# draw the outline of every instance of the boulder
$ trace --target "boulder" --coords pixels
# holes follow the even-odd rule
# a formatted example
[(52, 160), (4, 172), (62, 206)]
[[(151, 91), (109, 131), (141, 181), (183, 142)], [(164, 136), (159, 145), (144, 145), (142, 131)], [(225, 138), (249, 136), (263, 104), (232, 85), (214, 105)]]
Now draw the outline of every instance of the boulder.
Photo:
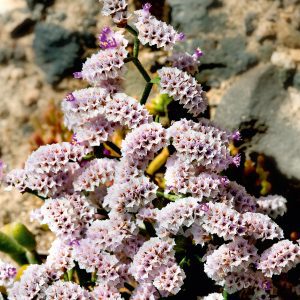
[(82, 51), (77, 32), (71, 32), (57, 25), (49, 23), (39, 23), (35, 28), (35, 36), (33, 46), (36, 61), (39, 66), (45, 73), (47, 82), (54, 85), (59, 82), (67, 73), (71, 72), (78, 63), (80, 59)]
[(266, 64), (258, 66), (241, 76), (233, 85), (224, 96), (216, 112), (216, 122), (229, 129), (235, 129), (240, 128), (246, 145), (246, 153), (250, 154), (253, 152), (263, 153), (274, 160), (278, 169), (286, 178), (300, 181), (300, 94), (298, 90), (292, 87), (286, 88), (282, 70), (270, 64)]

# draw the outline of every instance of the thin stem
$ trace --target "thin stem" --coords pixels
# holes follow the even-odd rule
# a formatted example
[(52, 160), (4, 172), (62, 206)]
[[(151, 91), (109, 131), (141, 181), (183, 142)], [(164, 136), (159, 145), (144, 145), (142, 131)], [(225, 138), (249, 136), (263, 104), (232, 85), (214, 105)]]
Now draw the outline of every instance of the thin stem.
[(134, 38), (134, 42), (133, 55), (136, 59), (137, 57), (138, 59), (139, 49), (140, 42), (137, 36)]
[(140, 61), (136, 58), (135, 58), (132, 60), (135, 65), (141, 74), (148, 83), (149, 81), (150, 83), (151, 79), (147, 72), (142, 65)]
[(124, 63), (132, 62), (135, 58), (136, 57), (130, 56), (124, 59)]
[(140, 104), (143, 104), (141, 105), (145, 104), (151, 92), (153, 85), (153, 83), (149, 82), (147, 82), (147, 83), (144, 90), (142, 97), (140, 101)]
[(125, 28), (128, 32), (135, 36), (138, 36), (138, 33), (134, 28), (127, 24)]
[(72, 269), (67, 271), (68, 281), (73, 281), (74, 269), (73, 267)]
[(28, 188), (26, 188), (25, 191), (26, 192), (28, 193), (36, 196), (42, 200), (44, 201), (48, 198), (38, 195), (38, 193), (37, 192), (32, 190)]
[(96, 283), (97, 279), (97, 273), (95, 272), (93, 272), (91, 276), (91, 281), (92, 283)]
[(179, 266), (182, 267), (187, 263), (187, 257), (186, 256), (180, 261)]
[(120, 148), (113, 143), (113, 142), (108, 141), (106, 142), (105, 142), (107, 146), (108, 146), (118, 154), (121, 156), (122, 154)]
[(224, 288), (223, 290), (223, 294), (222, 292), (223, 298), (224, 300), (228, 300), (228, 293)]

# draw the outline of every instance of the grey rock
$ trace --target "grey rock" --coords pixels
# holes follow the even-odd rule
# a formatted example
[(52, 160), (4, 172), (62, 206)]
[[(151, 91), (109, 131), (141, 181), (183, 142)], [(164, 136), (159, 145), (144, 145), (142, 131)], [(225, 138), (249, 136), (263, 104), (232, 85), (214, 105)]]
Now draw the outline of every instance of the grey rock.
[[(226, 10), (222, 10), (223, 1), (209, 0), (189, 0), (185, 1), (177, 0), (171, 0), (167, 2), (171, 5), (171, 21), (173, 26), (182, 31), (188, 34), (186, 42), (179, 46), (181, 50), (187, 51), (191, 53), (198, 47), (202, 48), (206, 54), (201, 60), (201, 72), (198, 79), (213, 87), (219, 87), (221, 80), (226, 79), (234, 75), (244, 72), (256, 64), (258, 60), (256, 54), (247, 51), (247, 39), (242, 29), (237, 28), (233, 31)], [(253, 31), (255, 28), (247, 28), (248, 32)], [(253, 20), (254, 27), (254, 17), (250, 16)]]
[(33, 48), (35, 53), (36, 62), (45, 73), (48, 83), (53, 84), (57, 83), (69, 72), (73, 69), (78, 62), (81, 56), (81, 47), (77, 33), (68, 31), (61, 27), (50, 23), (39, 23), (35, 29), (35, 36), (33, 44)]
[(212, 9), (221, 5), (221, 2), (214, 0), (203, 0), (199, 1), (195, 0), (187, 0), (183, 1), (179, 0), (169, 0), (168, 2), (172, 9), (171, 15), (172, 23), (175, 27), (180, 29), (182, 31), (187, 33), (192, 36), (199, 33), (199, 31), (208, 32), (214, 31), (219, 28), (224, 28), (226, 25), (227, 18), (225, 14), (219, 14), (217, 18), (213, 17), (208, 14), (208, 10)]
[(242, 128), (242, 134), (251, 132), (251, 136), (244, 136), (247, 148), (246, 151), (249, 154), (253, 152), (263, 153), (268, 157), (274, 159), (280, 172), (290, 179), (295, 179), (300, 180), (300, 121), (300, 94), (291, 94), (284, 89), (284, 83), (282, 80), (281, 71), (274, 66), (268, 64), (258, 66), (241, 76), (224, 96), (216, 112), (216, 121), (223, 126), (229, 129), (233, 129)]
[(206, 54), (202, 59), (201, 71), (198, 78), (201, 82), (206, 81), (209, 85), (217, 80), (225, 79), (237, 74), (243, 73), (258, 62), (257, 56), (253, 53), (246, 51), (246, 38), (240, 35), (237, 35), (232, 37), (226, 37), (219, 41), (219, 47), (215, 47), (213, 43), (209, 43), (203, 40), (196, 39), (188, 48), (191, 53), (196, 47), (200, 45), (204, 45), (203, 49)]
[(245, 31), (246, 35), (251, 35), (254, 31), (255, 30), (257, 25), (255, 21), (256, 21), (257, 15), (256, 13), (250, 12), (246, 15), (246, 16), (244, 20), (245, 27)]
[(34, 10), (36, 6), (36, 5), (41, 4), (45, 9), (48, 6), (52, 5), (54, 2), (54, 0), (26, 0), (27, 5), (29, 9)]
[(300, 71), (297, 71), (294, 76), (293, 81), (293, 86), (299, 90), (300, 90)]

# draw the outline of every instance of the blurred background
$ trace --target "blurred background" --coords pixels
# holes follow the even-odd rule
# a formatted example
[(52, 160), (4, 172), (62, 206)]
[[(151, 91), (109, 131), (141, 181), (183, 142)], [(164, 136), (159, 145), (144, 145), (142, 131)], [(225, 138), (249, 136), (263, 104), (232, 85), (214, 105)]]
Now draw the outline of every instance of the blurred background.
[[(158, 18), (170, 23), (177, 29), (186, 33), (187, 39), (179, 47), (191, 53), (199, 46), (206, 53), (201, 59), (200, 73), (197, 78), (209, 95), (209, 110), (207, 115), (228, 129), (240, 129), (244, 140), (232, 146), (232, 151), (243, 153), (241, 167), (228, 175), (246, 186), (248, 191), (256, 196), (279, 193), (288, 198), (288, 214), (278, 222), (284, 227), (287, 237), (299, 239), (300, 223), (299, 211), (300, 207), (300, 0), (147, 0), (153, 4), (153, 12)], [(59, 103), (67, 93), (75, 89), (86, 87), (86, 83), (72, 78), (73, 71), (79, 71), (85, 58), (97, 50), (97, 35), (103, 26), (109, 24), (110, 18), (100, 16), (101, 6), (97, 0), (0, 0), (0, 84), (1, 88), (0, 109), (0, 158), (8, 165), (9, 169), (21, 167), (31, 151), (43, 144), (70, 140), (71, 134), (63, 126)], [(0, 226), (16, 220), (24, 222), (38, 237), (40, 251), (46, 251), (51, 240), (50, 233), (30, 221), (29, 212), (40, 205), (40, 200), (29, 195), (21, 195), (17, 192), (0, 191)], [(141, 60), (152, 73), (166, 62), (166, 53), (145, 48), (141, 53)], [(144, 86), (144, 79), (129, 65), (129, 71), (126, 77), (126, 93), (138, 98)], [(140, 8), (143, 1), (129, 0), (131, 8)]]

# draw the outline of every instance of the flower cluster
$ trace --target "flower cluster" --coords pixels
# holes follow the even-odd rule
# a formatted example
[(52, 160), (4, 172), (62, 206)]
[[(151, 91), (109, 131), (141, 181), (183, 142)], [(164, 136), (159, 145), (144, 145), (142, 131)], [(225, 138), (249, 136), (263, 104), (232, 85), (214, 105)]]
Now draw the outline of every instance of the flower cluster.
[(262, 253), (261, 257), (258, 264), (258, 268), (268, 277), (272, 277), (272, 276), (287, 272), (294, 267), (300, 262), (300, 246), (288, 240), (282, 240), (272, 246)]
[(104, 199), (103, 206), (120, 212), (126, 211), (129, 212), (136, 212), (142, 207), (150, 203), (156, 198), (157, 186), (149, 181), (149, 179), (145, 176), (141, 176), (139, 177), (130, 179), (129, 181), (115, 185), (108, 189), (108, 194)]
[(76, 74), (77, 77), (88, 81), (91, 85), (95, 86), (99, 85), (102, 80), (113, 79), (120, 77), (124, 73), (125, 69), (125, 65), (124, 60), (127, 56), (128, 52), (126, 49), (128, 42), (120, 32), (114, 32), (108, 27), (103, 30), (100, 36), (100, 47), (102, 48), (98, 53), (94, 54), (89, 58), (86, 61), (83, 65), (82, 70), (79, 74)]
[(63, 102), (62, 106), (65, 116), (64, 120), (67, 127), (75, 133), (76, 139), (79, 142), (87, 142), (92, 146), (96, 146), (105, 141), (109, 140), (109, 136), (113, 133), (114, 129), (120, 126), (131, 129), (143, 124), (146, 124), (152, 121), (151, 117), (144, 107), (138, 103), (134, 98), (130, 97), (123, 93), (117, 93), (109, 94), (108, 90), (98, 87), (79, 90), (72, 93), (72, 101), (68, 100), (70, 96), (68, 95)]
[(271, 196), (261, 197), (257, 200), (258, 208), (258, 212), (260, 212), (269, 216), (275, 219), (279, 216), (283, 216), (285, 214), (287, 210), (286, 203), (287, 202), (285, 198), (279, 195), (269, 195)]
[(101, 185), (107, 185), (114, 180), (116, 162), (106, 158), (101, 159), (95, 159), (91, 161), (84, 163), (82, 167), (75, 172), (74, 177), (73, 183), (74, 187), (74, 190), (79, 192), (82, 191), (87, 191), (91, 192)]
[(248, 268), (251, 263), (254, 263), (257, 258), (257, 249), (252, 245), (242, 238), (236, 238), (235, 240), (227, 244), (221, 246), (210, 255), (207, 257), (206, 262), (204, 266), (204, 270), (208, 276), (217, 282), (223, 281), (225, 278), (233, 272), (239, 272), (244, 271)]
[(164, 240), (157, 238), (151, 238), (150, 240), (144, 243), (135, 256), (130, 270), (134, 278), (140, 282), (151, 283), (157, 288), (164, 297), (178, 293), (185, 277), (185, 274), (175, 262), (174, 242), (171, 240)]
[[(231, 166), (238, 165), (241, 157), (231, 155), (230, 144), (241, 137), (238, 132), (230, 132), (201, 117), (207, 106), (206, 96), (201, 86), (193, 76), (197, 73), (202, 50), (198, 49), (193, 55), (185, 53), (175, 53), (168, 61), (172, 63), (172, 67), (164, 67), (157, 71), (159, 77), (152, 80), (138, 59), (139, 42), (168, 50), (184, 37), (173, 28), (151, 15), (149, 3), (134, 13), (136, 30), (128, 24), (127, 0), (103, 0), (102, 14), (112, 16), (114, 22), (134, 35), (133, 53), (127, 49), (128, 42), (122, 30), (117, 32), (105, 27), (99, 37), (100, 50), (84, 63), (81, 72), (76, 73), (74, 77), (83, 79), (93, 86), (69, 93), (62, 102), (65, 124), (74, 134), (72, 142), (42, 146), (30, 155), (23, 169), (15, 169), (4, 176), (0, 162), (0, 181), (3, 176), (7, 185), (36, 195), (44, 200), (43, 205), (32, 213), (32, 218), (47, 226), (56, 236), (47, 257), (40, 255), (37, 260), (42, 263), (28, 266), (18, 281), (14, 281), (17, 272), (13, 266), (0, 262), (0, 286), (5, 286), (9, 300), (53, 299), (114, 300), (130, 299), (136, 300), (168, 298), (178, 294), (186, 300), (194, 263), (204, 263), (204, 273), (229, 293), (235, 293), (245, 289), (252, 299), (268, 299), (273, 285), (271, 277), (288, 271), (300, 262), (300, 245), (284, 239), (283, 230), (271, 219), (286, 213), (286, 200), (278, 195), (256, 199), (237, 183), (229, 180), (222, 172)], [(194, 117), (193, 121), (185, 119), (163, 123), (158, 115), (154, 118), (146, 109), (145, 103), (154, 84), (158, 84), (161, 93), (169, 95), (171, 101), (177, 101)], [(122, 86), (125, 63), (133, 62), (147, 81), (140, 103), (130, 96), (125, 94)], [(23, 239), (19, 250), (29, 262), (37, 253), (27, 247)], [(223, 299), (221, 294), (213, 293), (202, 299)]]
[(127, 7), (128, 5), (126, 0), (100, 0), (100, 2), (103, 2), (102, 15), (107, 16), (111, 15), (115, 23), (120, 26), (126, 24), (129, 17), (128, 10), (127, 12)]
[(159, 78), (161, 78), (160, 83), (160, 92), (163, 94), (167, 94), (175, 100), (182, 104), (185, 109), (195, 117), (199, 116), (203, 112), (204, 112), (207, 106), (207, 101), (205, 93), (202, 89), (201, 84), (197, 83), (196, 79), (187, 73), (177, 68), (165, 67), (158, 71)]
[(122, 152), (123, 156), (143, 161), (144, 160), (149, 160), (153, 159), (154, 155), (160, 150), (167, 144), (167, 133), (160, 123), (151, 123), (149, 124), (145, 124), (140, 126), (128, 134), (122, 144)]
[(134, 24), (138, 30), (138, 37), (140, 41), (143, 45), (149, 44), (151, 46), (156, 46), (161, 49), (162, 47), (166, 50), (172, 50), (176, 42), (184, 40), (184, 36), (182, 33), (178, 33), (171, 25), (168, 25), (164, 22), (157, 20), (150, 12), (151, 4), (145, 4), (142, 10), (135, 11), (136, 19), (137, 19)]
[(20, 192), (31, 191), (37, 192), (40, 196), (47, 197), (59, 196), (72, 191), (72, 176), (74, 172), (79, 166), (78, 164), (91, 149), (83, 144), (74, 144), (63, 142), (65, 143), (42, 146), (31, 154), (25, 164), (25, 169), (14, 169), (6, 175), (5, 180), (8, 187), (16, 187)]
[(227, 168), (231, 164), (239, 164), (239, 157), (231, 157), (229, 149), (229, 143), (231, 139), (226, 132), (210, 126), (204, 126), (184, 119), (180, 121), (174, 122), (172, 126), (168, 130), (168, 135), (172, 140), (172, 144), (176, 149), (178, 158), (183, 161), (196, 167), (202, 167), (212, 171), (219, 172)]
[(44, 265), (39, 265), (33, 264), (29, 266), (24, 272), (22, 276), (20, 281), (16, 281), (12, 287), (8, 289), (9, 295), (8, 300), (32, 299), (45, 299), (46, 297), (45, 291), (53, 281), (60, 279), (55, 272)]
[(169, 59), (173, 67), (186, 72), (192, 75), (195, 75), (198, 71), (199, 66), (200, 64), (199, 59), (203, 54), (203, 53), (200, 48), (196, 49), (196, 50), (193, 55), (190, 54), (186, 52), (184, 53), (179, 52), (175, 52)]
[(69, 282), (65, 282), (61, 280), (57, 281), (47, 288), (45, 292), (46, 300), (50, 300), (69, 299), (80, 299), (87, 300), (92, 299), (89, 292), (86, 290), (82, 288), (77, 284)]
[(95, 208), (89, 204), (85, 197), (78, 194), (74, 194), (61, 198), (51, 199), (47, 199), (41, 208), (33, 213), (32, 217), (38, 219), (41, 224), (47, 224), (49, 227), (59, 238), (67, 240), (72, 240), (80, 237), (86, 229), (87, 225), (91, 223), (93, 219), (95, 212)]

